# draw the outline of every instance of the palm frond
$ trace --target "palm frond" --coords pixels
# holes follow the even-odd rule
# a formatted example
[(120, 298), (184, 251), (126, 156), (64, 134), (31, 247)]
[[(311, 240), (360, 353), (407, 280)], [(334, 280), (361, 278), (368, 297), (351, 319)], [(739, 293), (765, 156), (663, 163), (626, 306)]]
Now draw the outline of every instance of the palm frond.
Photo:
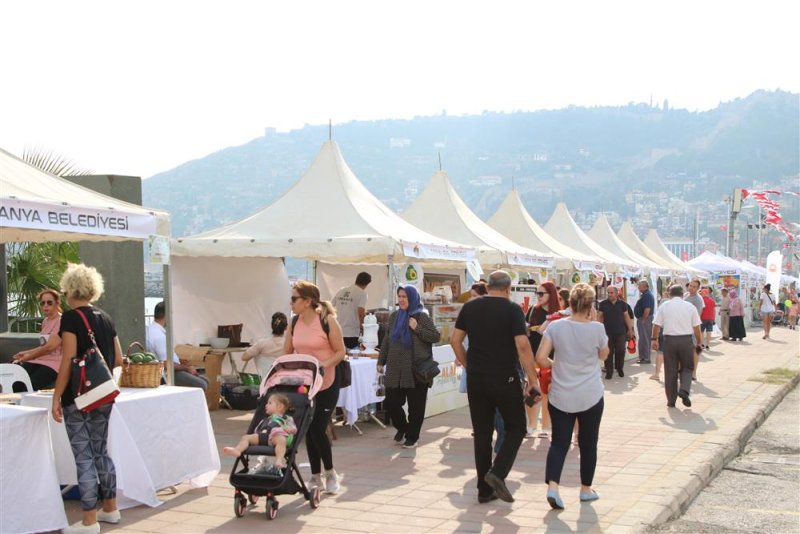
[(58, 176), (79, 176), (93, 174), (90, 170), (79, 167), (71, 160), (51, 150), (44, 149), (40, 147), (24, 147), (23, 152), (22, 160), (36, 167), (45, 172)]

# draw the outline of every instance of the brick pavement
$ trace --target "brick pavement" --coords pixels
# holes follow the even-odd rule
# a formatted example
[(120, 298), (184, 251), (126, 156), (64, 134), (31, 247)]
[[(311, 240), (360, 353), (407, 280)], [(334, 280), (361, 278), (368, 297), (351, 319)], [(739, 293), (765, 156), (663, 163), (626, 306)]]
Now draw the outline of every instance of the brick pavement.
[[(341, 493), (335, 496), (324, 496), (320, 507), (313, 511), (300, 494), (279, 496), (280, 508), (275, 521), (266, 520), (263, 498), (240, 519), (233, 515), (233, 488), (227, 483), (232, 461), (224, 456), (222, 470), (210, 488), (194, 489), (184, 484), (158, 508), (140, 507), (124, 510), (120, 525), (103, 525), (102, 532), (420, 532), (636, 532), (648, 525), (663, 522), (691, 500), (722, 466), (739, 452), (739, 447), (785, 393), (786, 385), (764, 383), (762, 372), (775, 367), (798, 371), (798, 332), (776, 327), (773, 340), (763, 341), (758, 330), (751, 330), (744, 344), (716, 341), (703, 356), (692, 392), (693, 408), (667, 409), (662, 383), (647, 379), (653, 367), (627, 362), (625, 378), (606, 381), (606, 405), (600, 435), (597, 473), (594, 484), (602, 499), (586, 505), (578, 502), (578, 467), (577, 446), (569, 452), (562, 479), (561, 495), (567, 510), (552, 512), (545, 501), (544, 466), (549, 443), (546, 439), (525, 439), (507, 482), (517, 502), (477, 504), (468, 411), (463, 409), (426, 419), (418, 449), (406, 450), (393, 444), (391, 429), (384, 430), (372, 423), (361, 423), (364, 436), (337, 426), (338, 440), (333, 443), (336, 469), (343, 475)], [(250, 414), (223, 410), (211, 413), (218, 446), (234, 443), (246, 428)], [(80, 518), (76, 502), (67, 503), (70, 523)]]

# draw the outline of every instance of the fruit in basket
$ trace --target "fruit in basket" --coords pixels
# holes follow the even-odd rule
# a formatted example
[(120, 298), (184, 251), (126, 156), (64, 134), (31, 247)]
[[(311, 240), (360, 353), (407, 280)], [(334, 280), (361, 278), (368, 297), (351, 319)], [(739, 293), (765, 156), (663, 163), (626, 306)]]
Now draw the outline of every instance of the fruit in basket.
[(147, 352), (138, 352), (140, 353), (135, 353), (128, 356), (128, 360), (132, 363), (136, 363), (141, 364), (158, 362), (158, 358), (154, 354)]

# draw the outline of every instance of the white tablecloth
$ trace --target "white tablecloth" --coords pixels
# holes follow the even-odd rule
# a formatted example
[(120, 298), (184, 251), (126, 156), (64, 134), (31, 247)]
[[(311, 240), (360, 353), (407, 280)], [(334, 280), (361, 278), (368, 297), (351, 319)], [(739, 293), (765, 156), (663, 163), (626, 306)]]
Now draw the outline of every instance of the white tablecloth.
[(352, 373), (352, 385), (341, 390), (337, 405), (342, 408), (346, 416), (346, 424), (351, 425), (357, 421), (359, 408), (373, 403), (380, 402), (385, 398), (375, 396), (376, 371), (377, 359), (361, 357), (363, 358), (350, 358)]
[(0, 405), (0, 533), (22, 533), (58, 530), (68, 524), (56, 474), (55, 461), (49, 437), (48, 425), (49, 411), (37, 408)]
[[(116, 468), (118, 507), (123, 508), (144, 504), (157, 507), (161, 502), (156, 495), (157, 490), (188, 481), (195, 487), (207, 487), (220, 470), (220, 461), (203, 391), (198, 388), (162, 386), (158, 388), (123, 388), (112, 411), (109, 427), (108, 448)], [(61, 484), (77, 484), (77, 477), (75, 463), (63, 423), (57, 423), (49, 417), (50, 429), (58, 479)], [(23, 396), (21, 405), (51, 408), (52, 394), (35, 393)]]

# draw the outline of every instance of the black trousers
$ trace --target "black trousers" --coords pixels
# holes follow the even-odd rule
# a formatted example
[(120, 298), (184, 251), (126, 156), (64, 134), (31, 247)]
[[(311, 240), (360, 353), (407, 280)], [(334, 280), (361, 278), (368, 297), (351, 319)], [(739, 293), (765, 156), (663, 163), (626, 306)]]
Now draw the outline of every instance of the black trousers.
[[(386, 396), (384, 402), (384, 406), (395, 428), (399, 431), (403, 431), (407, 440), (416, 442), (419, 438), (421, 429), (423, 423), (427, 400), (428, 386), (418, 384), (413, 388), (386, 388)], [(408, 403), (408, 419), (402, 407)]]
[(333, 469), (333, 463), (331, 443), (327, 435), (327, 427), (330, 422), (338, 401), (340, 388), (340, 374), (336, 372), (336, 377), (332, 385), (315, 396), (315, 404), (313, 418), (305, 437), (306, 447), (312, 474), (319, 474), (321, 470), (321, 463), (328, 470)]
[(357, 336), (355, 337), (343, 337), (344, 344), (347, 349), (351, 349), (356, 348), (359, 346), (359, 337)]
[(626, 346), (626, 334), (608, 334), (608, 345), (610, 352), (605, 362), (605, 370), (607, 375), (612, 374), (614, 369), (618, 371), (622, 371), (624, 366)]
[[(24, 362), (20, 364), (28, 373), (30, 378), (33, 391), (53, 387), (58, 374), (55, 370), (45, 365), (28, 362)], [(26, 390), (21, 382), (16, 382), (13, 386), (13, 392), (25, 392)]]
[[(525, 434), (525, 414), (521, 381), (517, 370), (511, 369), (507, 376), (503, 376), (469, 373), (467, 380), (467, 391), (470, 413), (474, 434), (474, 452), (479, 496), (488, 496), (493, 492), (492, 488), (484, 481), (484, 477), (490, 470), (501, 479), (505, 479), (513, 466), (517, 453)], [(492, 438), (494, 430), (494, 419), (497, 410), (502, 418), (505, 430), (505, 437), (492, 463)]]
[(570, 446), (572, 434), (576, 419), (579, 424), (578, 443), (579, 441), (580, 470), (581, 484), (591, 487), (595, 472), (597, 460), (597, 446), (599, 435), (599, 429), (604, 407), (604, 400), (602, 397), (599, 402), (583, 412), (569, 413), (560, 410), (548, 402), (548, 408), (552, 423), (552, 439), (546, 462), (546, 473), (545, 482), (553, 481), (559, 483), (565, 460)]

